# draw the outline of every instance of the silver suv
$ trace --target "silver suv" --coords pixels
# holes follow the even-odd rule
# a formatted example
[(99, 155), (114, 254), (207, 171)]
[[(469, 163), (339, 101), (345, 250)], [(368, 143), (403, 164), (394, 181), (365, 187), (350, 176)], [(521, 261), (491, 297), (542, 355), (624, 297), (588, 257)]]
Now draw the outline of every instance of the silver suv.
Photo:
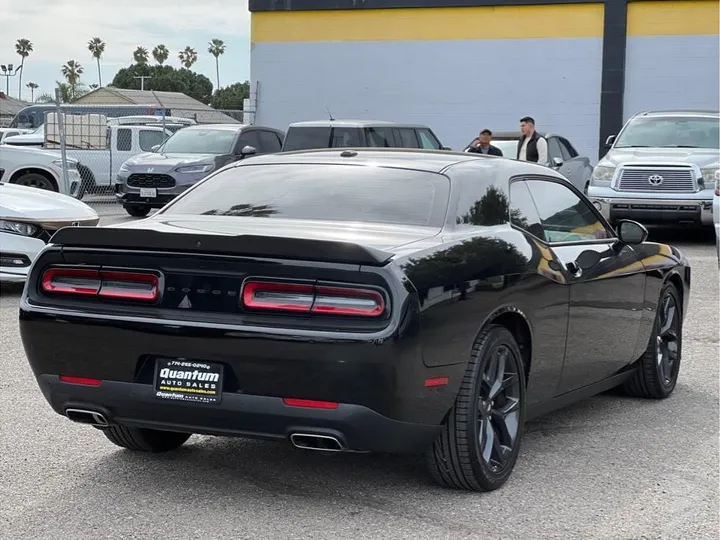
[(707, 226), (713, 226), (713, 200), (715, 179), (720, 163), (720, 116), (718, 111), (652, 111), (640, 113), (629, 119), (618, 135), (609, 136), (606, 143), (608, 152), (594, 168), (587, 195), (610, 222), (614, 223), (621, 219), (630, 219), (649, 224), (689, 224)]

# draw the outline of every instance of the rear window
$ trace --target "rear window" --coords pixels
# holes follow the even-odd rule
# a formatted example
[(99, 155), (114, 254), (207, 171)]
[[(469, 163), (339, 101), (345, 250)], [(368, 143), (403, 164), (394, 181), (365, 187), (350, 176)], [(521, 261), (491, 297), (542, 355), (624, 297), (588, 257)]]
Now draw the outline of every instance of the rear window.
[(241, 166), (220, 172), (171, 204), (162, 214), (218, 215), (308, 220), (352, 221), (440, 227), (444, 224), (449, 192), (449, 179), (441, 174), (400, 169), (351, 165), (270, 164)]
[(284, 144), (283, 151), (291, 151), (326, 148), (358, 147), (362, 146), (361, 133), (360, 129), (356, 128), (351, 128), (335, 127), (333, 128), (329, 127), (290, 127), (286, 135)]

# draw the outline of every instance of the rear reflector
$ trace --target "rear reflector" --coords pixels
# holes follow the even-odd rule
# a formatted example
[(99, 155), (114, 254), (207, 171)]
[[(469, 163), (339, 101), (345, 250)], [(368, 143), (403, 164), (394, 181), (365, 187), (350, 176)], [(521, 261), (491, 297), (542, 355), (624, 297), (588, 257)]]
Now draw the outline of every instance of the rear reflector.
[(47, 293), (94, 297), (135, 301), (156, 301), (159, 296), (159, 276), (149, 273), (95, 270), (79, 268), (50, 268), (44, 272), (41, 282), (42, 290)]
[(447, 377), (439, 377), (437, 378), (432, 378), (426, 379), (424, 383), (425, 387), (434, 387), (443, 386), (447, 384), (448, 384), (449, 378)]
[(59, 377), (61, 382), (90, 386), (98, 386), (101, 384), (101, 380), (89, 378), (62, 375)]
[(313, 408), (322, 409), (338, 409), (339, 403), (320, 401), (299, 399), (285, 398), (283, 400), (284, 404), (288, 406), (299, 407)]
[(244, 286), (242, 298), (245, 307), (256, 310), (268, 310), (350, 316), (375, 317), (382, 315), (385, 310), (385, 302), (382, 294), (373, 290), (349, 287), (331, 287), (302, 284), (256, 281), (247, 281)]

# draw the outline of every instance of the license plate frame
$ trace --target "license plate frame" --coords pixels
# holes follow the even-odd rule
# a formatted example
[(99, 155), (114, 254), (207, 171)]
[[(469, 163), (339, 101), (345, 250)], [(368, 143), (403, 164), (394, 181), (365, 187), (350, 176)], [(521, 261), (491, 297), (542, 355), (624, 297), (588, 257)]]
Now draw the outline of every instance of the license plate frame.
[(157, 196), (157, 188), (140, 188), (140, 196), (144, 198), (156, 198)]
[(155, 397), (163, 400), (207, 404), (217, 404), (221, 402), (224, 377), (224, 366), (220, 363), (197, 360), (192, 360), (181, 358), (157, 358), (155, 362), (153, 388)]

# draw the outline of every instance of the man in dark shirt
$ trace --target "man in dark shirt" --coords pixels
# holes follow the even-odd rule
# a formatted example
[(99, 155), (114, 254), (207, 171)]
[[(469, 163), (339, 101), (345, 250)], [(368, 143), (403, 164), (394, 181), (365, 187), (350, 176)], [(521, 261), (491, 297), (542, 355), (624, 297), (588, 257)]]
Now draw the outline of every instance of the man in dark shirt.
[(468, 152), (486, 154), (503, 157), (503, 154), (501, 150), (491, 144), (492, 133), (489, 129), (485, 129), (479, 133), (478, 139), (475, 139), (468, 150)]

